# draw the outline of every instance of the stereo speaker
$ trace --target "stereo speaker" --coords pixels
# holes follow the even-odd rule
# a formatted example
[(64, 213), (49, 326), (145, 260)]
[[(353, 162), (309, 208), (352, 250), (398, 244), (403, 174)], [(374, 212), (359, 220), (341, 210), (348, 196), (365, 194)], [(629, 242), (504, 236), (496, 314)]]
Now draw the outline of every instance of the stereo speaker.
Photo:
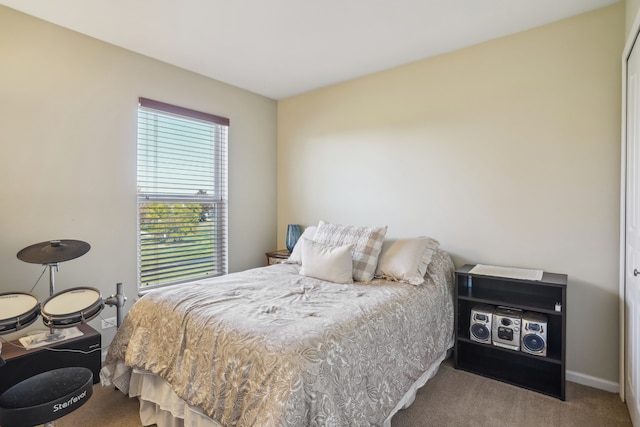
[(522, 333), (521, 348), (522, 352), (530, 353), (535, 355), (546, 356), (547, 352), (547, 319), (545, 315), (539, 313), (525, 312), (522, 317)]
[(492, 341), (495, 346), (506, 348), (517, 351), (520, 350), (521, 324), (522, 311), (521, 310), (504, 307), (499, 307), (493, 312), (492, 335)]
[(470, 330), (470, 339), (478, 342), (490, 344), (491, 342), (492, 318), (494, 310), (493, 306), (487, 305), (476, 305), (471, 309)]

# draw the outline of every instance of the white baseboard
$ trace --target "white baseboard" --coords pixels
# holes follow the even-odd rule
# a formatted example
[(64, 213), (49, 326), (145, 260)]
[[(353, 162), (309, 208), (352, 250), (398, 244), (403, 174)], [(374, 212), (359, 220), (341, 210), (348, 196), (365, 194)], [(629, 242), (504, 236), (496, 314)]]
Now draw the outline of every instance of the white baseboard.
[(583, 385), (599, 389), (613, 393), (619, 393), (619, 383), (617, 382), (606, 380), (577, 372), (568, 370), (566, 372), (566, 380)]

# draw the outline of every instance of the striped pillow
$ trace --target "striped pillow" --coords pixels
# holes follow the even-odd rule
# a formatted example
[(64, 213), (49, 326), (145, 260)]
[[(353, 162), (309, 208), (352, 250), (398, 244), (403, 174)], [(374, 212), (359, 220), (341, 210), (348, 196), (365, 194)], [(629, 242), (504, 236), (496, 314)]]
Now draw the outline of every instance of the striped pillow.
[(326, 245), (334, 246), (353, 245), (352, 253), (353, 263), (353, 279), (357, 281), (362, 281), (367, 282), (373, 279), (376, 269), (379, 256), (387, 229), (387, 227), (358, 227), (327, 223), (323, 221), (320, 221), (313, 240)]

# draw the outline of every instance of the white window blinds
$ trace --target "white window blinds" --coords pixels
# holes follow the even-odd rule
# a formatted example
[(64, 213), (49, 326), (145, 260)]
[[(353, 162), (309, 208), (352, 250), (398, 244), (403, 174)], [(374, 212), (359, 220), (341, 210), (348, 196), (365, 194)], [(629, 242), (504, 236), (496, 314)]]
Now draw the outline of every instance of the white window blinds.
[(139, 289), (178, 283), (199, 278), (225, 274), (227, 269), (227, 147), (229, 120), (224, 118), (146, 99), (140, 97), (138, 113), (137, 163), (138, 251)]

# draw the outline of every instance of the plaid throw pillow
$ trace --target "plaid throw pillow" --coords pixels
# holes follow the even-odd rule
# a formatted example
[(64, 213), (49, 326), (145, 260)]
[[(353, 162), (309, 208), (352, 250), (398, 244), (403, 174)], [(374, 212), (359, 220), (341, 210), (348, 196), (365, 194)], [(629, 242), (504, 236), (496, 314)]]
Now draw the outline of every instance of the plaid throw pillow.
[(354, 280), (367, 282), (373, 279), (376, 269), (379, 256), (387, 229), (387, 227), (358, 227), (327, 223), (323, 221), (320, 221), (315, 235), (313, 240), (326, 245), (334, 246), (353, 245), (352, 253), (353, 263), (353, 276)]

